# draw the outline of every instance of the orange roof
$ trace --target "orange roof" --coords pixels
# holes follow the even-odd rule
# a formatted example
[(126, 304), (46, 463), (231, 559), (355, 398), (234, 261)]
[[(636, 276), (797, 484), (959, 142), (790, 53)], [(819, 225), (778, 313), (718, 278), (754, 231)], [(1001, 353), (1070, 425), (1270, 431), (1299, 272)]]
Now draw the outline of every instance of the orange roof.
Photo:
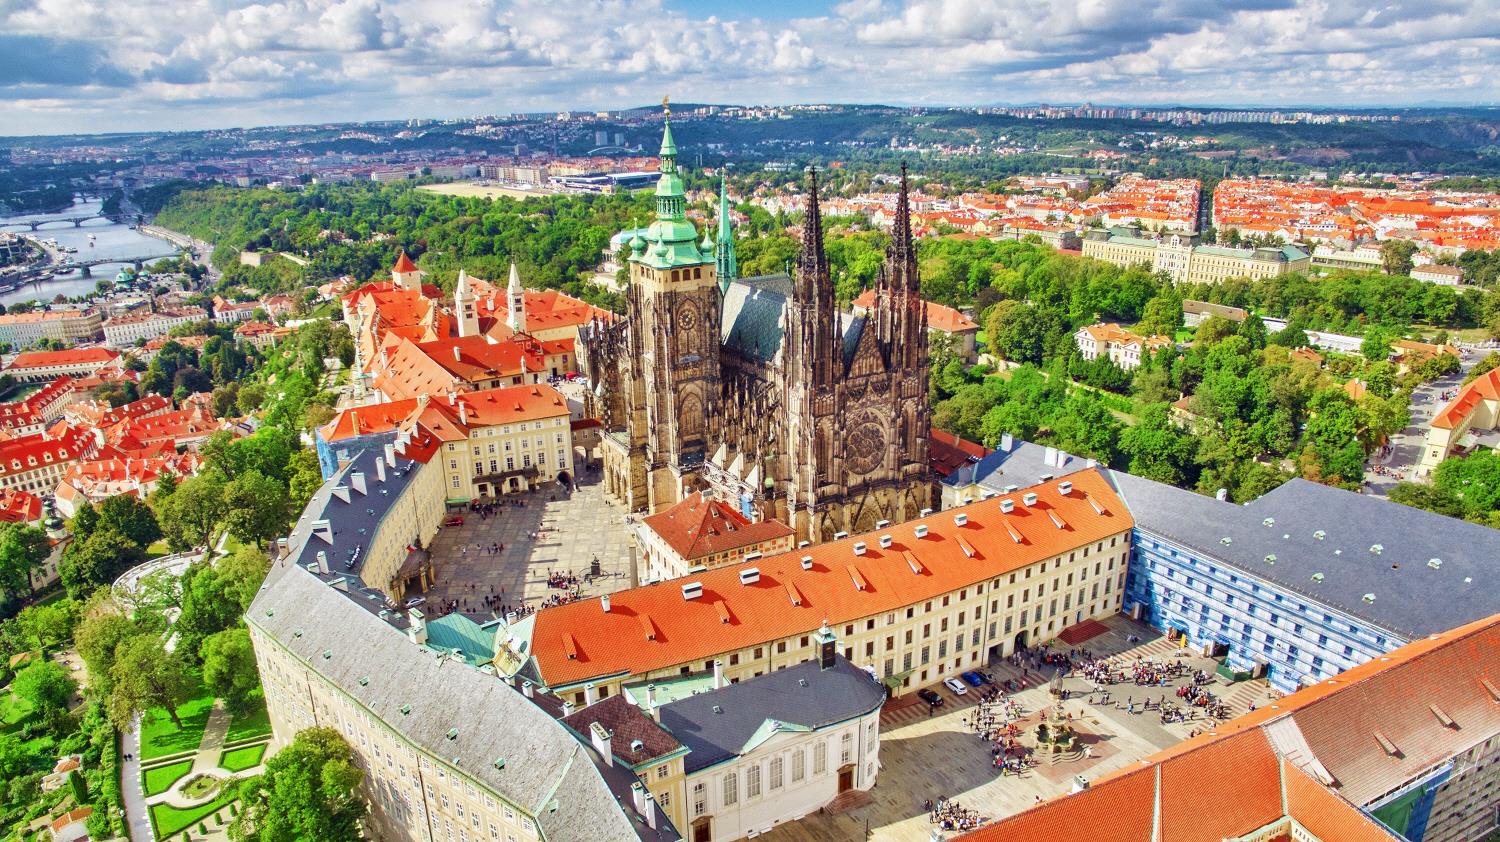
[(391, 431), (396, 429), (419, 406), (416, 398), (348, 408), (342, 411), (317, 431), (319, 435), (325, 442), (330, 443), (357, 436)]
[(0, 490), (0, 521), (7, 522), (33, 522), (39, 520), (42, 514), (42, 502), (40, 498), (30, 493), (11, 488)]
[(52, 822), (50, 827), (53, 832), (59, 832), (71, 824), (85, 820), (91, 816), (94, 808), (86, 806), (77, 808), (59, 817)]
[(751, 521), (733, 507), (720, 500), (704, 497), (701, 492), (695, 492), (679, 503), (659, 513), (645, 517), (642, 521), (660, 536), (682, 558), (689, 561), (713, 554), (749, 547), (793, 535), (795, 530), (775, 520)]
[[(614, 593), (608, 614), (592, 599), (544, 609), (535, 614), (531, 650), (544, 683), (557, 687), (607, 675), (637, 674), (699, 660), (730, 651), (816, 630), (824, 621), (837, 624), (885, 612), (964, 588), (1131, 529), (1134, 521), (1097, 469), (1070, 474), (1072, 489), (1066, 496), (1059, 492), (1060, 479), (1027, 489), (1040, 497), (1036, 506), (1027, 508), (1018, 498), (1013, 513), (1001, 513), (999, 499), (982, 501), (862, 535), (769, 556), (753, 563), (761, 572), (758, 583), (742, 586), (739, 577), (742, 563), (714, 569), (692, 578), (704, 586), (701, 598), (684, 600), (679, 579)], [(636, 616), (648, 613), (660, 630), (654, 641), (642, 638)], [(570, 658), (563, 648), (563, 633), (572, 633), (578, 651)], [(716, 604), (727, 602), (733, 621), (721, 622)], [(803, 597), (797, 605), (788, 600), (786, 584), (792, 584)], [(925, 571), (915, 574), (905, 555), (916, 558)], [(879, 547), (879, 534), (892, 536), (891, 548)], [(1065, 525), (1059, 528), (1045, 513), (1057, 513)], [(855, 569), (866, 586), (857, 587), (849, 569)], [(802, 569), (801, 556), (812, 556), (811, 569)], [(853, 554), (855, 543), (867, 544), (863, 555)], [(915, 535), (918, 525), (928, 528), (925, 538)], [(1103, 502), (1102, 513), (1090, 502)]]
[(965, 464), (981, 459), (994, 451), (980, 444), (968, 441), (953, 433), (948, 433), (931, 426), (929, 437), (929, 463), (939, 475), (946, 476)]
[(86, 456), (94, 441), (85, 429), (68, 427), (65, 422), (60, 422), (46, 432), (0, 441), (0, 476), (20, 474), (49, 465), (70, 462)]
[(17, 369), (92, 363), (104, 364), (119, 357), (119, 352), (106, 348), (94, 347), (53, 351), (29, 351), (18, 354), (8, 368), (13, 370)]
[(1492, 369), (1461, 388), (1455, 398), (1439, 411), (1432, 421), (1432, 427), (1444, 429), (1455, 429), (1474, 411), (1481, 401), (1490, 400), (1500, 400), (1500, 369)]
[[(953, 308), (930, 301), (925, 301), (929, 328), (950, 333), (978, 330), (978, 324), (961, 312)], [(851, 303), (852, 307), (862, 309), (874, 308), (876, 291), (873, 287), (866, 290)]]
[(392, 271), (399, 273), (405, 273), (418, 271), (418, 268), (403, 249), (401, 250)]

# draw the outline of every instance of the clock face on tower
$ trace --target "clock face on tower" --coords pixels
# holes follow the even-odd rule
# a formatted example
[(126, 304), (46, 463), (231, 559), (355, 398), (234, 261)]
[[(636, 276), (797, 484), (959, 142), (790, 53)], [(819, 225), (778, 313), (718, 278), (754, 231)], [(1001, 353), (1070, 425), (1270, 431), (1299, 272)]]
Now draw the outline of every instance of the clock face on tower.
[(857, 474), (866, 474), (875, 469), (884, 458), (887, 443), (885, 431), (875, 420), (866, 419), (855, 426), (849, 435), (847, 442), (847, 463), (850, 470)]
[(690, 330), (696, 326), (699, 320), (698, 310), (696, 306), (689, 302), (680, 306), (676, 314), (676, 328)]

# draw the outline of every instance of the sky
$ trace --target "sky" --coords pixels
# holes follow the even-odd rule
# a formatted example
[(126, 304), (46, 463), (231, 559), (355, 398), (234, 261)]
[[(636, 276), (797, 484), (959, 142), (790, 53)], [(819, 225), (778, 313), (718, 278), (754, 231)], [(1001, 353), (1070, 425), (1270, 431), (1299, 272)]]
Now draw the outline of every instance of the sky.
[(169, 130), (560, 110), (599, 110), (673, 101), (748, 104), (843, 102), (933, 105), (1072, 103), (1310, 106), (1470, 105), (1500, 102), (1500, 0), (839, 0), (270, 0), (0, 0), (0, 135)]

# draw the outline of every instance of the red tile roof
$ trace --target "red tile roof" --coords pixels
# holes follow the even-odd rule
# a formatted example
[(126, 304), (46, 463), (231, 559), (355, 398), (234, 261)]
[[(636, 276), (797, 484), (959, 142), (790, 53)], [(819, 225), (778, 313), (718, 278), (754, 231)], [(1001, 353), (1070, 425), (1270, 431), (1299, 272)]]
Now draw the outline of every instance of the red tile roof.
[(695, 492), (679, 503), (659, 513), (645, 517), (642, 521), (660, 536), (679, 556), (688, 561), (719, 553), (752, 546), (793, 535), (795, 530), (775, 520), (751, 521), (733, 507), (718, 499), (705, 499), (701, 492)]
[(1431, 423), (1433, 427), (1445, 429), (1456, 429), (1484, 400), (1500, 400), (1500, 369), (1492, 369), (1461, 388), (1456, 397), (1440, 410)]
[(93, 348), (71, 349), (56, 351), (29, 351), (18, 354), (7, 369), (19, 369), (91, 363), (104, 364), (120, 356), (119, 352), (107, 348), (95, 347)]
[(68, 427), (65, 423), (60, 422), (46, 432), (0, 441), (0, 477), (16, 475), (47, 466), (70, 462), (86, 457), (96, 443), (86, 430)]
[(399, 254), (393, 269), (394, 272), (403, 273), (418, 271), (418, 268), (403, 249)]
[(7, 488), (0, 491), (0, 521), (14, 523), (18, 522), (27, 523), (38, 521), (42, 515), (42, 501), (39, 497), (28, 492)]
[[(585, 742), (590, 742), (590, 724), (597, 722), (612, 734), (610, 745), (611, 754), (633, 767), (672, 753), (684, 747), (671, 734), (655, 722), (622, 694), (616, 694), (563, 718), (562, 721), (579, 734)], [(633, 749), (633, 742), (639, 740), (642, 745), (640, 750)]]
[[(751, 563), (761, 571), (758, 583), (743, 585), (738, 577), (744, 563), (717, 568), (692, 577), (704, 587), (701, 598), (684, 600), (679, 579), (614, 593), (608, 614), (593, 599), (545, 609), (535, 614), (531, 650), (544, 682), (555, 687), (606, 675), (637, 674), (696, 661), (721, 653), (816, 630), (825, 621), (838, 624), (892, 610), (972, 585), (1128, 530), (1134, 522), (1116, 494), (1096, 469), (1071, 474), (1072, 490), (1063, 496), (1057, 480), (1027, 489), (1038, 494), (1038, 505), (1026, 508), (1018, 499), (1012, 514), (1001, 513), (999, 499), (983, 501), (865, 534), (770, 556)], [(647, 613), (660, 630), (653, 641), (643, 638), (638, 616)], [(894, 543), (886, 550), (878, 545), (878, 534), (891, 534)], [(567, 654), (564, 639), (571, 634), (577, 657)], [(867, 544), (863, 556), (853, 554), (855, 543)], [(814, 561), (805, 571), (799, 559), (806, 554)], [(788, 585), (801, 595), (795, 602), (788, 597)], [(915, 535), (919, 524), (929, 529), (925, 538)], [(727, 608), (731, 621), (721, 620), (720, 606)], [(1048, 514), (1057, 514), (1065, 526), (1059, 528)], [(968, 518), (963, 526), (956, 524), (959, 514)]]
[[(935, 302), (925, 301), (927, 312), (928, 324), (931, 329), (951, 333), (979, 330), (978, 324), (958, 310)], [(869, 310), (874, 307), (876, 291), (872, 288), (866, 290), (851, 303), (852, 308)]]
[(929, 463), (935, 472), (944, 477), (966, 464), (980, 460), (994, 451), (980, 444), (968, 441), (955, 434), (946, 432), (932, 426), (930, 430), (929, 445)]

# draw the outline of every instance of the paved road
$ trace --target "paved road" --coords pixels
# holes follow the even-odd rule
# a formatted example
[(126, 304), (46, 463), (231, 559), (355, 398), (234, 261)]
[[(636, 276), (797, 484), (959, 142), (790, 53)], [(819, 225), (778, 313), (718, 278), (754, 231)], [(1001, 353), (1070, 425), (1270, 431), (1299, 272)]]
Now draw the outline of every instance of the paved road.
[(155, 840), (142, 787), (143, 783), (140, 766), (140, 718), (138, 715), (128, 733), (123, 735), (122, 754), (128, 755), (128, 759), (122, 759), (120, 767), (122, 798), (126, 813), (126, 822), (130, 839), (136, 842), (151, 842)]
[[(1391, 452), (1374, 456), (1367, 465), (1364, 493), (1376, 496), (1386, 496), (1397, 483), (1415, 478), (1415, 470), (1424, 451), (1427, 432), (1433, 417), (1447, 402), (1440, 397), (1443, 392), (1457, 389), (1468, 371), (1485, 355), (1482, 351), (1464, 350), (1460, 371), (1423, 385), (1414, 390), (1411, 405), (1411, 424), (1390, 438)], [(1374, 469), (1377, 465), (1391, 473), (1376, 473)]]

